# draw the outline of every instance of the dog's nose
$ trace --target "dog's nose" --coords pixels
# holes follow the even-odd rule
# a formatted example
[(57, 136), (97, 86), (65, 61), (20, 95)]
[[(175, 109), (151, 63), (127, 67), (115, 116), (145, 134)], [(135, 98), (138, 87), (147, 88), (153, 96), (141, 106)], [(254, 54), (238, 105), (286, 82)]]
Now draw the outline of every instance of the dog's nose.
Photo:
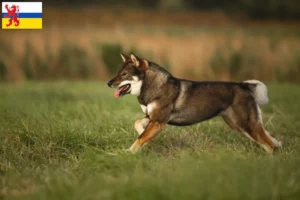
[(106, 84), (110, 87), (112, 86), (112, 80), (111, 80)]

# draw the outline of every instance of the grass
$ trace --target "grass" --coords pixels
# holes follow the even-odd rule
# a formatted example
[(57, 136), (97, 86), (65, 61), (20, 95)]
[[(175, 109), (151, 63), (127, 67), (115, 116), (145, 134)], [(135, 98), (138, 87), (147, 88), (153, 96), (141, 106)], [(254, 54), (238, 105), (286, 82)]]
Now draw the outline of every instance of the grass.
[(296, 85), (269, 85), (270, 104), (263, 107), (263, 116), (267, 129), (283, 142), (283, 148), (270, 156), (243, 136), (233, 132), (218, 118), (189, 127), (177, 127), (167, 126), (159, 138), (143, 148), (141, 152), (134, 155), (125, 151), (138, 136), (133, 127), (134, 120), (144, 117), (135, 97), (127, 96), (117, 100), (113, 98), (113, 90), (100, 82), (57, 82), (53, 83), (27, 82), (19, 85), (0, 84), (0, 198), (9, 199), (117, 199), (300, 199), (300, 113), (300, 88)]

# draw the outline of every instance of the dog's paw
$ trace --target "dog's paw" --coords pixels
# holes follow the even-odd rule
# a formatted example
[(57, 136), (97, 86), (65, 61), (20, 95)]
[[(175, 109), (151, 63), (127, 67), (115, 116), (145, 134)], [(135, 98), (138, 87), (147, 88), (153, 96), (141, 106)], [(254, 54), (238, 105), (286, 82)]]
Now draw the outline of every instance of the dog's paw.
[(122, 150), (127, 153), (131, 153), (130, 149), (129, 148), (127, 149)]
[(135, 153), (138, 152), (141, 147), (141, 146), (138, 140), (136, 140), (129, 149), (129, 150), (131, 153)]
[(279, 140), (276, 147), (281, 148), (282, 146), (282, 142), (280, 141)]
[(128, 152), (132, 153), (133, 154), (137, 152), (137, 150), (131, 146), (128, 150)]

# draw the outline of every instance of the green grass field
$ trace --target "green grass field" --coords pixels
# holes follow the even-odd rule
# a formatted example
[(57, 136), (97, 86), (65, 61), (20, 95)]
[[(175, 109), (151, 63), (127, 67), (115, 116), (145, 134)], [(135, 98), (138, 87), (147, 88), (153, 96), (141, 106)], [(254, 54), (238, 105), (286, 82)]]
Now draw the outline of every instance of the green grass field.
[(262, 108), (264, 121), (267, 129), (283, 142), (283, 148), (269, 156), (263, 149), (249, 141), (246, 137), (232, 131), (218, 118), (189, 127), (177, 127), (167, 126), (159, 138), (143, 148), (141, 152), (133, 154), (124, 151), (138, 138), (133, 126), (135, 120), (142, 118), (143, 114), (135, 97), (129, 95), (119, 99), (113, 99), (113, 90), (100, 82), (67, 82), (41, 83), (30, 82), (16, 85), (0, 84), (0, 199), (38, 199), (61, 200), (72, 199), (76, 200), (103, 199), (205, 199), (300, 199), (300, 87), (296, 85), (269, 84), (270, 103)]

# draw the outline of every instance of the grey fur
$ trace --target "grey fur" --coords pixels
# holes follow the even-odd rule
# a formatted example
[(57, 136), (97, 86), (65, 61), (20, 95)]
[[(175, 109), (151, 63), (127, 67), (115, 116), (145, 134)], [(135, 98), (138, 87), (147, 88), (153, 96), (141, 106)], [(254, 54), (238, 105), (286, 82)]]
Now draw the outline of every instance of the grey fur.
[[(130, 60), (127, 60), (117, 76), (108, 83), (110, 87), (119, 84), (118, 81), (127, 79), (119, 78), (124, 70), (129, 72), (128, 80), (132, 79), (132, 76), (138, 77), (142, 82), (140, 94), (137, 98), (140, 104), (146, 106), (155, 103), (155, 107), (151, 113), (146, 113), (146, 117), (150, 123), (168, 124), (178, 126), (185, 126), (195, 124), (212, 118), (218, 115), (222, 116), (225, 122), (233, 129), (244, 134), (264, 147), (267, 151), (272, 152), (274, 147), (278, 147), (282, 144), (264, 130), (262, 123), (258, 104), (268, 98), (266, 93), (258, 94), (258, 92), (263, 92), (267, 89), (264, 84), (258, 81), (231, 82), (217, 81), (199, 81), (199, 82), (181, 79), (172, 76), (167, 70), (152, 62), (147, 61), (147, 68), (138, 68), (137, 66), (138, 71), (131, 69), (135, 67), (131, 64)], [(255, 89), (259, 84), (260, 90)], [(139, 136), (139, 139), (143, 137), (144, 133)], [(257, 95), (261, 95), (261, 99), (257, 98)]]

